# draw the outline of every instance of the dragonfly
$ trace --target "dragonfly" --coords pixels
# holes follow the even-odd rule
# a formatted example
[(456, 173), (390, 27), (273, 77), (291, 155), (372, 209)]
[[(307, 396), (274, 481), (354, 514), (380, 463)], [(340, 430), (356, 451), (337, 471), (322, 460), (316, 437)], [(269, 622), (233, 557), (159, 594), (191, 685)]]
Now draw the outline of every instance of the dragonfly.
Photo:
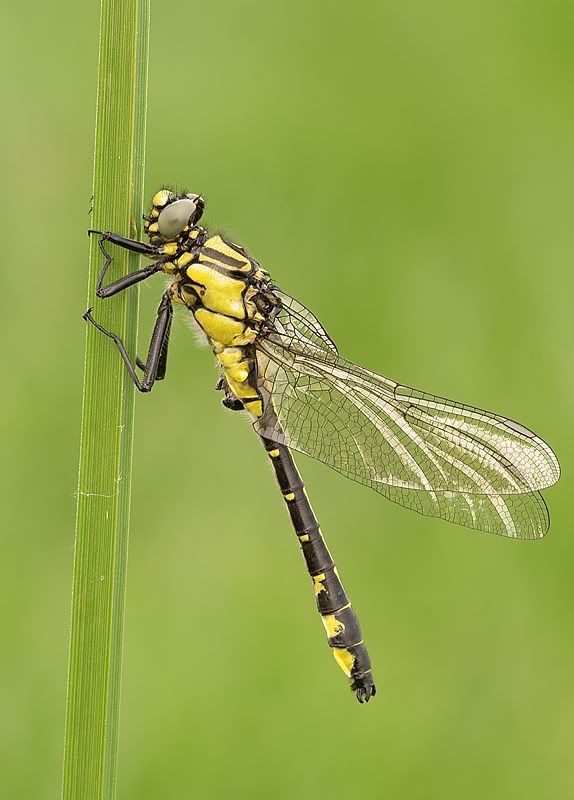
[[(170, 279), (161, 297), (146, 359), (132, 361), (123, 339), (97, 322), (89, 308), (83, 318), (113, 340), (136, 388), (144, 394), (165, 378), (174, 307), (181, 306), (191, 314), (212, 348), (221, 375), (215, 388), (223, 393), (222, 403), (227, 409), (248, 414), (271, 463), (304, 558), (330, 649), (360, 703), (368, 702), (376, 693), (371, 662), (356, 612), (352, 606), (307, 495), (291, 451), (307, 454), (351, 479), (372, 488), (386, 498), (420, 514), (514, 539), (541, 539), (549, 528), (549, 512), (540, 491), (558, 481), (560, 469), (555, 453), (538, 435), (510, 418), (409, 387), (346, 360), (315, 315), (272, 281), (269, 273), (240, 245), (199, 225), (205, 206), (204, 196), (165, 187), (156, 192), (143, 226), (149, 242), (131, 239), (109, 231), (89, 231), (98, 237), (104, 261), (96, 283), (96, 297), (106, 299), (160, 272)], [(108, 243), (150, 259), (152, 263), (104, 285), (112, 259), (107, 248)]]

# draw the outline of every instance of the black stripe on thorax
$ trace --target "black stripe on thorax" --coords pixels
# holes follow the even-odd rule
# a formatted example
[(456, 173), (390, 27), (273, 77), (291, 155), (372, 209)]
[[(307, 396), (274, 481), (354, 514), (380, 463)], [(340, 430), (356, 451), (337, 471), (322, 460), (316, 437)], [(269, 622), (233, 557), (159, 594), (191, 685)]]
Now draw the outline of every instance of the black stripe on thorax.
[(197, 258), (192, 262), (182, 269), (185, 272), (187, 268), (191, 266), (195, 263), (205, 266), (227, 277), (244, 282), (246, 287), (252, 284), (252, 278), (256, 270), (252, 266), (249, 272), (237, 271), (231, 268), (226, 267), (210, 259), (202, 260), (199, 259), (200, 252)]
[(234, 258), (217, 250), (217, 249), (203, 246), (201, 249), (201, 253), (207, 257), (215, 260), (230, 267), (243, 268), (246, 266), (246, 262), (250, 263), (248, 259), (242, 260)]
[[(209, 267), (209, 268), (226, 276), (238, 280), (242, 280), (247, 284), (249, 279), (253, 273), (253, 269), (249, 272), (239, 272), (233, 269), (223, 266), (219, 263), (210, 259), (202, 260), (196, 259), (198, 264)], [(186, 265), (185, 269), (195, 263), (194, 261), (190, 264)], [(198, 256), (202, 254), (203, 253), (199, 253)]]

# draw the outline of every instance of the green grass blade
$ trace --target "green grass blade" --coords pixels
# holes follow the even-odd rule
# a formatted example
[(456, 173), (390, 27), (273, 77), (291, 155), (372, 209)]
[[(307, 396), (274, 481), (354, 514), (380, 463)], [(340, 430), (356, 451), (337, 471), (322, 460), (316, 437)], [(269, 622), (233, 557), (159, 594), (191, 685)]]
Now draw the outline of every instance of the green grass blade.
[[(63, 784), (63, 800), (109, 800), (115, 796), (118, 742), (123, 627), (125, 600), (134, 408), (134, 390), (112, 342), (91, 326), (86, 326), (86, 348), (77, 512)], [(95, 147), (93, 215), (91, 227), (138, 237), (143, 206), (143, 186), (150, 0), (102, 0)], [(106, 327), (118, 333), (126, 341), (129, 352), (134, 353), (137, 334), (138, 291), (133, 289), (108, 300), (95, 302), (94, 316)], [(94, 304), (96, 279), (103, 260), (94, 236), (90, 250), (88, 304)], [(115, 248), (109, 281), (137, 268), (137, 258)], [(83, 323), (78, 308), (78, 332)]]

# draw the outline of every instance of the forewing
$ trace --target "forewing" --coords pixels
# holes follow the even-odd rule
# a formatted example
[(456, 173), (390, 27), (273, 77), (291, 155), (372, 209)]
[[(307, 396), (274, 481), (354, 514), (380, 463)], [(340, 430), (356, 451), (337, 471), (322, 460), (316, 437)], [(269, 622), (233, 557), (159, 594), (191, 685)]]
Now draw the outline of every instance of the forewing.
[(555, 482), (560, 474), (557, 459), (549, 447), (532, 432), (509, 419), (406, 387), (340, 358), (333, 350), (317, 346), (299, 327), (289, 310), (283, 309), (277, 321), (276, 330), (257, 343), (261, 391), (266, 401), (266, 414), (255, 424), (260, 434), (308, 454), (353, 479), (371, 487), (393, 501), (427, 515), (510, 536), (539, 537), (548, 529), (548, 513), (538, 490)]
[(281, 331), (282, 338), (293, 343), (297, 341), (300, 348), (309, 347), (314, 350), (326, 350), (337, 355), (338, 351), (335, 343), (312, 312), (297, 300), (276, 287), (273, 292), (281, 299), (282, 307), (275, 324)]

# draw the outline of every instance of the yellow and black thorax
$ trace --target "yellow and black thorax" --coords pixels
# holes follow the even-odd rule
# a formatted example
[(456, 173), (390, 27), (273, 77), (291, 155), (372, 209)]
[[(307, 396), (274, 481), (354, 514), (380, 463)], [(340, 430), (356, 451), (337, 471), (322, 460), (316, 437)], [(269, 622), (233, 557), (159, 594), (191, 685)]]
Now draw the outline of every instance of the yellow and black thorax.
[(192, 312), (197, 323), (206, 336), (223, 371), (229, 390), (242, 403), (244, 408), (258, 418), (262, 413), (262, 399), (257, 386), (257, 363), (254, 343), (280, 306), (280, 300), (272, 291), (268, 273), (242, 248), (218, 234), (211, 235), (198, 225), (180, 235), (175, 242), (163, 245), (168, 258), (163, 265), (163, 270), (174, 278), (171, 290), (172, 300), (184, 305)]

